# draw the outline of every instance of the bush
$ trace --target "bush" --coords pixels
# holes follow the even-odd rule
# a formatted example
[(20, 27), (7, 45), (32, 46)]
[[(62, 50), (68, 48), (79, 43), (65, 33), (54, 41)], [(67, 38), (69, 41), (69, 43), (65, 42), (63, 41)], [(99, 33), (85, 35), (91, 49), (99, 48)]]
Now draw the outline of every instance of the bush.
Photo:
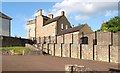
[(108, 21), (105, 23), (104, 24), (98, 31), (104, 31), (104, 30), (113, 32), (120, 31), (120, 17), (119, 16), (115, 16), (117, 17), (112, 18)]

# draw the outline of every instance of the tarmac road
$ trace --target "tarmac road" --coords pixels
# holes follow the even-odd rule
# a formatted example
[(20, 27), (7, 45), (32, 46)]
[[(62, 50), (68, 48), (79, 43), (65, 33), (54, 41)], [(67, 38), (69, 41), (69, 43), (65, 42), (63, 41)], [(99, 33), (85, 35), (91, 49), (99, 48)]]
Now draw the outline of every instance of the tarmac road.
[(98, 61), (84, 60), (79, 59), (67, 58), (58, 57), (48, 56), (33, 56), (29, 55), (23, 56), (9, 56), (7, 55), (5, 56), (6, 55), (2, 56), (2, 71), (64, 71), (65, 69), (65, 65), (70, 64), (76, 64), (88, 67), (89, 68), (96, 71), (108, 71), (110, 67), (111, 68), (118, 68), (118, 64), (112, 63), (102, 62)]

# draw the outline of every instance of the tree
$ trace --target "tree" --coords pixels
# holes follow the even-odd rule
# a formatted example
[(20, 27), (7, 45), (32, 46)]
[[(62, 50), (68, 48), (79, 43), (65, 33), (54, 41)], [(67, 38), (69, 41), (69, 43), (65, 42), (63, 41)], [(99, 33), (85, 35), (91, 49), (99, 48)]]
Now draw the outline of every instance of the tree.
[(117, 17), (112, 18), (108, 21), (105, 23), (104, 24), (98, 31), (106, 31), (104, 30), (108, 31), (117, 32), (115, 31), (120, 31), (120, 16), (115, 16)]

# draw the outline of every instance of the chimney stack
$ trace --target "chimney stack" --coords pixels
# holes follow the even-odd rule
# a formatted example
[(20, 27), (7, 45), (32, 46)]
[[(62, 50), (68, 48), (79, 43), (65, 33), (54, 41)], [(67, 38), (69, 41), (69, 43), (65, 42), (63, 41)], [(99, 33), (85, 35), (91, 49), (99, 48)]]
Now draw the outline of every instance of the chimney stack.
[(38, 16), (42, 16), (42, 9), (39, 9), (38, 12)]
[(61, 11), (61, 16), (64, 16), (65, 14), (65, 12), (63, 11)]
[(51, 20), (53, 18), (53, 14), (49, 14), (48, 16)]

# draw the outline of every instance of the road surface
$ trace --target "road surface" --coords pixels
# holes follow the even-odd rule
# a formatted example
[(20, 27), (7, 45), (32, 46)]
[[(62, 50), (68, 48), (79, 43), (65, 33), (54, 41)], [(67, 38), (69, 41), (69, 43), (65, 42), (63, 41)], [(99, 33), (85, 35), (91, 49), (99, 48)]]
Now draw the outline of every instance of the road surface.
[(69, 58), (58, 57), (48, 56), (33, 56), (29, 55), (23, 56), (11, 56), (5, 55), (7, 56), (2, 56), (2, 70), (5, 71), (64, 71), (65, 69), (65, 65), (70, 64), (76, 64), (84, 66), (96, 71), (108, 71), (110, 67), (111, 68), (118, 68), (118, 64), (112, 63), (102, 62), (98, 61), (84, 60)]

